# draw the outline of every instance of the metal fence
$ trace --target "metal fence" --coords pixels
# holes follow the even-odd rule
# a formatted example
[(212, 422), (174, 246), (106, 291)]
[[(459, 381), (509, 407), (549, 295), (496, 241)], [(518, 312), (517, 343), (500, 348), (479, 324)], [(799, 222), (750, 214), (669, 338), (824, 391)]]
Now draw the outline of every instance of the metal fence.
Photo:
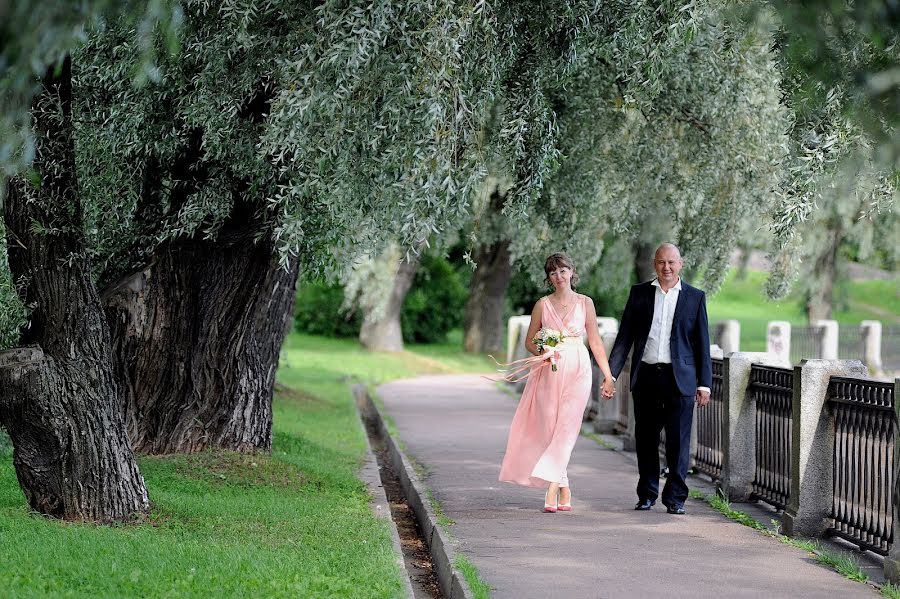
[(893, 515), (891, 502), (894, 477), (894, 441), (897, 422), (894, 407), (894, 383), (862, 379), (832, 377), (828, 388), (828, 402), (834, 418), (835, 436), (833, 459), (833, 502), (830, 516), (835, 520), (829, 532), (853, 542), (862, 548), (886, 555), (892, 541)]
[(626, 360), (622, 370), (615, 382), (616, 395), (615, 399), (618, 403), (617, 421), (615, 425), (615, 430), (620, 433), (628, 432), (629, 426), (629, 417), (631, 408), (630, 393), (630, 380), (631, 358), (629, 355)]
[(723, 379), (724, 363), (722, 359), (712, 359), (712, 382), (710, 402), (706, 407), (697, 411), (697, 444), (694, 456), (694, 465), (695, 469), (717, 479), (721, 478), (723, 463), (723, 430), (725, 403), (724, 398), (724, 383)]
[(863, 360), (863, 341), (860, 326), (847, 325), (840, 325), (838, 329), (838, 359), (854, 359)]
[(883, 368), (887, 371), (892, 372), (900, 372), (900, 325), (883, 326), (882, 332), (881, 351)]
[(815, 359), (820, 357), (822, 337), (824, 334), (824, 328), (813, 326), (800, 327), (796, 326), (791, 328), (790, 358), (792, 363), (796, 364), (805, 359)]
[(751, 367), (749, 390), (756, 406), (756, 465), (754, 479), (752, 486), (752, 496), (774, 506), (779, 509), (784, 509), (788, 501), (790, 490), (792, 427), (793, 369), (788, 369), (764, 366), (755, 364)]

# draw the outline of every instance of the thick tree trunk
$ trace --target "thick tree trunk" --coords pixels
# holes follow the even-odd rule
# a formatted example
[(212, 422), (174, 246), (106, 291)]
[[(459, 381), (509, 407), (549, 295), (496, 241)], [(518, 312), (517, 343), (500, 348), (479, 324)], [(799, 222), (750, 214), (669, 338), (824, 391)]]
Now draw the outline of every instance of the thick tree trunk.
[(806, 308), (809, 323), (819, 320), (831, 318), (834, 298), (834, 286), (837, 275), (838, 255), (843, 236), (843, 229), (837, 219), (825, 231), (824, 243), (819, 254), (815, 257), (814, 276), (810, 279)]
[(373, 351), (401, 352), (404, 348), (401, 321), (401, 313), (405, 298), (412, 284), (419, 266), (419, 258), (411, 256), (409, 260), (404, 259), (399, 263), (392, 286), (382, 306), (369, 307), (365, 309), (359, 337), (360, 343), (366, 348)]
[(492, 244), (478, 246), (474, 259), (477, 265), (470, 284), (470, 293), (465, 307), (464, 330), (464, 351), (480, 353), (502, 351), (505, 339), (503, 317), (506, 294), (512, 274), (512, 267), (508, 241), (502, 241)]
[(659, 244), (656, 242), (646, 241), (638, 239), (633, 244), (635, 258), (634, 267), (637, 282), (644, 282), (653, 279), (656, 275), (653, 263), (655, 251)]
[(298, 261), (291, 261), (287, 269), (280, 267), (272, 248), (265, 243), (172, 242), (158, 250), (151, 266), (123, 281), (104, 295), (122, 376), (127, 383), (127, 426), (135, 450), (153, 454), (202, 451), (207, 448), (223, 448), (246, 452), (271, 450), (272, 436), (272, 400), (279, 355), (292, 316), (298, 270)]
[(30, 346), (0, 353), (0, 422), (6, 428), (14, 446), (13, 460), (19, 482), (31, 507), (42, 514), (66, 519), (108, 522), (127, 520), (149, 510), (147, 492), (125, 432), (120, 390), (115, 377), (107, 327), (99, 297), (93, 284), (82, 234), (81, 211), (75, 174), (71, 113), (71, 64), (67, 58), (58, 70), (51, 66), (33, 108), (38, 147), (33, 167), (41, 178), (38, 189), (19, 179), (11, 183), (3, 215), (11, 241), (8, 245), (9, 266), (16, 280), (24, 280), (24, 301), (32, 307), (29, 327), (22, 333), (21, 342)]

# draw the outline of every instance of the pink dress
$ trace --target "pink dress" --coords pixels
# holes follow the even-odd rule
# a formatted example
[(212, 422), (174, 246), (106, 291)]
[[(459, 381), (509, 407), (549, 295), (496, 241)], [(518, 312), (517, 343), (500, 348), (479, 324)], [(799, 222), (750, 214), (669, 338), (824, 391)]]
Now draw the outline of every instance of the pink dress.
[(499, 480), (531, 487), (547, 488), (552, 481), (564, 486), (569, 486), (566, 472), (571, 453), (580, 432), (583, 415), (590, 393), (592, 373), (588, 351), (581, 339), (585, 332), (585, 296), (579, 295), (574, 307), (563, 322), (548, 298), (542, 298), (542, 327), (560, 330), (568, 339), (558, 347), (557, 371), (553, 373), (548, 359), (532, 367), (511, 425), (506, 452), (502, 463)]

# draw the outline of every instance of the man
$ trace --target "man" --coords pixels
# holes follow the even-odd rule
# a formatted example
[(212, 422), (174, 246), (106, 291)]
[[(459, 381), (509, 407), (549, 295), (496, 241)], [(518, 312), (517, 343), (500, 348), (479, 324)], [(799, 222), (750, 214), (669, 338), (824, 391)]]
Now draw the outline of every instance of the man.
[(665, 426), (666, 436), (666, 457), (669, 473), (661, 499), (669, 514), (684, 514), (684, 503), (688, 496), (686, 477), (690, 459), (690, 441), (694, 404), (704, 407), (709, 401), (712, 376), (705, 293), (681, 281), (679, 276), (683, 263), (679, 249), (672, 243), (663, 243), (656, 251), (653, 264), (658, 278), (632, 287), (609, 360), (613, 378), (620, 374), (629, 351), (633, 348), (630, 385), (634, 404), (636, 448), (639, 470), (636, 510), (650, 510), (657, 500), (659, 487), (659, 432)]

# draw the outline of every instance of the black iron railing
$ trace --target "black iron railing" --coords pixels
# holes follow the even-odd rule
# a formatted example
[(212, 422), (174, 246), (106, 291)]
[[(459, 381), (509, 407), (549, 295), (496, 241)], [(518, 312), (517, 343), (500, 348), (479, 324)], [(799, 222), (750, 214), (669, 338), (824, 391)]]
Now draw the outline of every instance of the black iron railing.
[(801, 327), (796, 326), (791, 329), (790, 357), (792, 364), (797, 364), (804, 359), (816, 359), (821, 358), (821, 349), (822, 337), (824, 334), (824, 327), (812, 326)]
[(838, 359), (863, 359), (863, 340), (860, 327), (851, 325), (841, 325), (838, 329)]
[(882, 334), (881, 348), (882, 362), (884, 369), (889, 372), (895, 372), (900, 371), (900, 325), (891, 325), (883, 327)]
[(774, 506), (779, 509), (784, 509), (787, 504), (790, 492), (792, 425), (793, 369), (788, 369), (764, 366), (754, 364), (751, 369), (749, 390), (756, 407), (756, 464), (754, 480), (752, 486), (752, 496)]
[(828, 389), (828, 402), (834, 418), (835, 436), (833, 459), (833, 499), (831, 517), (834, 521), (828, 532), (853, 542), (862, 548), (886, 555), (892, 541), (893, 518), (891, 501), (894, 477), (893, 459), (896, 425), (894, 383), (862, 379), (832, 377)]
[(723, 462), (723, 427), (725, 406), (723, 376), (724, 364), (722, 359), (712, 359), (712, 382), (710, 402), (706, 407), (697, 410), (697, 445), (694, 456), (694, 465), (695, 469), (717, 479), (721, 477)]

